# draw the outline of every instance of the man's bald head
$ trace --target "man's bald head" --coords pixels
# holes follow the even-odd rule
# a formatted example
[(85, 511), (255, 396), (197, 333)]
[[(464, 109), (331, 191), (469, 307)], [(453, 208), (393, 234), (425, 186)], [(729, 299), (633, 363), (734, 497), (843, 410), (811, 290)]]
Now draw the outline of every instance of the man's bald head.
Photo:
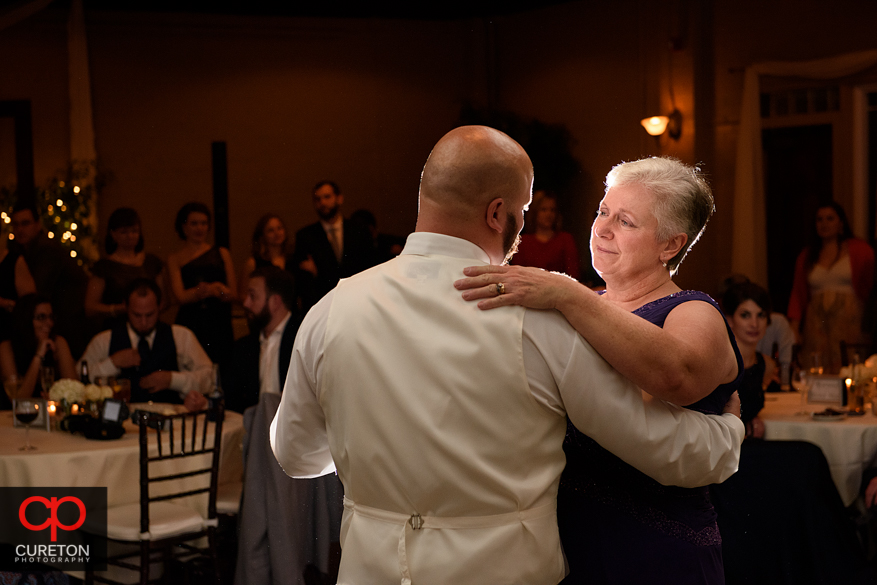
[(532, 165), (528, 156), (522, 147), (507, 135), (497, 130), (482, 126), (465, 126), (454, 129), (441, 138), (432, 151), (424, 167), (420, 188), (421, 205), (427, 203), (451, 217), (466, 221), (479, 218), (484, 207), (495, 198), (515, 198), (523, 191), (529, 192), (532, 181)]

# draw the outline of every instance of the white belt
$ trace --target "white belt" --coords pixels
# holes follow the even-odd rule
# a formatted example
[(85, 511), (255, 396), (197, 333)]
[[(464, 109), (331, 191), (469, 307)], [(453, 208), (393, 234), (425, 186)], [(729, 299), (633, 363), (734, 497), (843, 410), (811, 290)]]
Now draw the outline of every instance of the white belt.
[(401, 525), (398, 548), (399, 566), (402, 585), (411, 585), (411, 580), (406, 547), (406, 537), (408, 530), (433, 529), (476, 529), (502, 526), (537, 518), (549, 516), (556, 514), (556, 503), (554, 502), (533, 508), (501, 514), (482, 516), (466, 516), (454, 517), (422, 516), (416, 513), (409, 515), (384, 510), (359, 504), (344, 496), (343, 503), (345, 508), (356, 514), (373, 519), (394, 524)]

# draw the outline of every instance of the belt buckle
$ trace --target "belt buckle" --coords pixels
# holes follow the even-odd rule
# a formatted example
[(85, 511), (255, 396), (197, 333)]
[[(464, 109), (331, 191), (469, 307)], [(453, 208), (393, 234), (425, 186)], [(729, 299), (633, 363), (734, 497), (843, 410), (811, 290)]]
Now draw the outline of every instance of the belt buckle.
[(412, 514), (409, 519), (409, 523), (410, 523), (413, 530), (417, 530), (421, 529), (424, 523), (421, 516), (418, 512), (417, 514)]

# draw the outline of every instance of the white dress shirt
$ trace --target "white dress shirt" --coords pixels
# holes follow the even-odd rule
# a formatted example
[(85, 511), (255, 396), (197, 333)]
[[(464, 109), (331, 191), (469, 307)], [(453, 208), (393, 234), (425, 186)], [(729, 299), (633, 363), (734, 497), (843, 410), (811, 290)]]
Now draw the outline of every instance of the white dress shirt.
[[(181, 397), (185, 397), (193, 389), (207, 395), (212, 389), (212, 363), (192, 331), (183, 326), (174, 324), (171, 330), (176, 348), (179, 371), (171, 372), (170, 389), (178, 391)], [(112, 330), (106, 330), (96, 335), (90, 342), (77, 366), (79, 372), (81, 361), (87, 361), (91, 378), (113, 376), (120, 376), (121, 370), (112, 361), (109, 352)], [(127, 328), (132, 348), (136, 350), (140, 339), (139, 335), (128, 323)], [(151, 349), (157, 332), (153, 331), (145, 337)]]
[(292, 314), (288, 312), (286, 316), (274, 330), (266, 338), (261, 331), (259, 336), (260, 346), (260, 364), (259, 368), (260, 390), (260, 395), (265, 393), (280, 394), (279, 365), (278, 367), (280, 346), (286, 325)]

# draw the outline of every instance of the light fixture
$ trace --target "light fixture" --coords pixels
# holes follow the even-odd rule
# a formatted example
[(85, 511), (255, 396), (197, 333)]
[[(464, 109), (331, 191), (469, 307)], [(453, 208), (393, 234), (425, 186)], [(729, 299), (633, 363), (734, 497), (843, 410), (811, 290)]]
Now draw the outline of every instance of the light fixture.
[(649, 135), (658, 137), (666, 131), (672, 139), (676, 140), (680, 139), (682, 127), (682, 115), (678, 109), (674, 109), (669, 116), (654, 116), (642, 119), (641, 123)]

